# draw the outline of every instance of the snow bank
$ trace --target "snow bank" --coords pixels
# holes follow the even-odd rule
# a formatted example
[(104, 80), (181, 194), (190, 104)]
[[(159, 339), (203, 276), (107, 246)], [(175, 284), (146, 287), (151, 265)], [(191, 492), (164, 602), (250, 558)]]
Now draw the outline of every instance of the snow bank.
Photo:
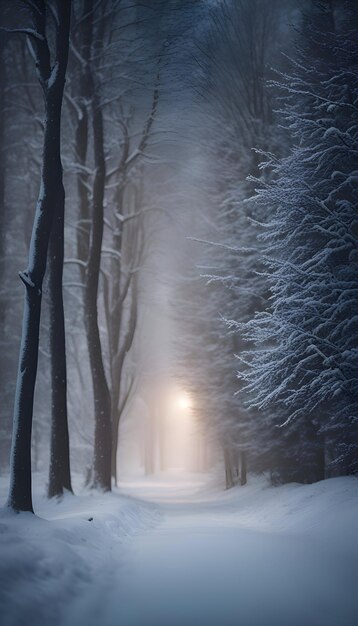
[(250, 477), (249, 484), (244, 487), (238, 487), (218, 494), (215, 483), (201, 491), (202, 495), (201, 502), (212, 499), (218, 509), (224, 507), (227, 514), (234, 517), (236, 523), (243, 527), (274, 532), (291, 532), (313, 536), (318, 533), (328, 537), (333, 534), (343, 535), (346, 542), (352, 541), (351, 548), (358, 548), (356, 534), (358, 526), (358, 477), (353, 476), (333, 478), (308, 485), (292, 483), (276, 487), (271, 486), (264, 477)]
[[(115, 551), (115, 568), (123, 567), (126, 546), (134, 535), (145, 532), (160, 520), (160, 513), (154, 504), (142, 503), (128, 496), (123, 496), (118, 493), (74, 496), (67, 494), (62, 501), (50, 500), (35, 494), (34, 505), (37, 515), (26, 513), (16, 514), (0, 508), (0, 626), (56, 625), (66, 623), (67, 608), (71, 604), (71, 612), (82, 594), (96, 595), (103, 584), (109, 587), (112, 570), (110, 566)], [(3, 480), (1, 492), (3, 497), (7, 481)]]

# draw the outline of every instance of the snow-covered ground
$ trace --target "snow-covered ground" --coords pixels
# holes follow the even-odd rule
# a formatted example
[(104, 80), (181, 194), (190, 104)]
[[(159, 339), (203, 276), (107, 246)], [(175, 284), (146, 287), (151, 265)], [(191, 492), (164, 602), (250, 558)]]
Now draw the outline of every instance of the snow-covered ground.
[[(0, 511), (0, 625), (6, 626), (193, 626), (356, 626), (358, 622), (358, 539), (358, 479), (351, 477), (332, 479), (308, 486), (290, 485), (275, 488), (268, 486), (264, 479), (251, 479), (251, 485), (225, 492), (214, 481), (195, 476), (164, 476), (151, 480), (135, 480), (122, 484), (118, 492), (107, 495), (67, 496), (61, 503), (47, 502), (35, 487), (35, 505), (38, 518), (29, 514), (14, 515), (4, 510)], [(6, 480), (1, 482), (1, 499), (6, 491)]]

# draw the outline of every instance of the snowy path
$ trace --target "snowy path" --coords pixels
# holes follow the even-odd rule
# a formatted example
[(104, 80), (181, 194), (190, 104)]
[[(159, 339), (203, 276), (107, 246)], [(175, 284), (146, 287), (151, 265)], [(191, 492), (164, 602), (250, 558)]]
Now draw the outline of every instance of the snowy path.
[[(121, 490), (133, 497), (124, 498), (127, 521), (143, 516), (142, 507), (147, 519), (123, 541), (123, 525), (117, 524), (113, 509), (114, 497), (107, 498), (106, 511), (99, 500), (92, 499), (95, 516), (92, 525), (82, 518), (79, 537), (78, 520), (68, 529), (68, 509), (62, 513), (67, 530), (62, 528), (57, 511), (57, 539), (66, 540), (80, 557), (74, 572), (71, 559), (67, 574), (60, 568), (57, 591), (61, 600), (54, 616), (44, 611), (40, 621), (32, 611), (32, 625), (39, 626), (55, 623), (64, 626), (331, 626), (356, 626), (358, 622), (358, 602), (356, 588), (358, 577), (358, 555), (356, 535), (358, 516), (358, 480), (348, 478), (329, 481), (306, 487), (291, 485), (276, 489), (268, 488), (260, 481), (244, 490), (238, 489), (223, 493), (197, 484), (168, 482), (125, 485)], [(25, 615), (23, 610), (11, 615), (5, 626), (22, 626), (29, 614), (28, 606)], [(43, 587), (34, 578), (32, 593), (43, 594)], [(79, 588), (74, 576), (83, 577)], [(47, 559), (49, 577), (51, 573), (51, 559)], [(71, 575), (74, 587), (71, 594)]]
[(162, 519), (156, 527), (136, 537), (127, 552), (125, 573), (119, 572), (101, 598), (102, 604), (97, 614), (93, 604), (83, 623), (93, 625), (100, 623), (104, 626), (229, 626), (356, 626), (358, 622), (358, 605), (355, 588), (358, 577), (358, 563), (338, 547), (330, 546), (327, 536), (322, 540), (315, 533), (311, 535), (256, 528), (262, 524), (262, 520), (250, 519), (249, 508), (254, 517), (253, 496), (245, 504), (248, 517), (245, 522), (240, 515), (240, 505), (235, 494), (210, 495), (199, 500), (194, 488), (164, 484), (153, 486), (152, 494), (149, 486), (128, 489), (130, 493), (155, 501), (162, 514)]

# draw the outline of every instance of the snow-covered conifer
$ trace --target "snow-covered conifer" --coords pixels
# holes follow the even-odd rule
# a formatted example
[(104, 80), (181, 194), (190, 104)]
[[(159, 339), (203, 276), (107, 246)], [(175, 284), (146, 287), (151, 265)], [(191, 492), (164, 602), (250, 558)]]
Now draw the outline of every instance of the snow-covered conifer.
[[(279, 85), (284, 95), (281, 114), (292, 134), (295, 144), (287, 158), (276, 160), (269, 155), (261, 167), (273, 169), (274, 181), (259, 186), (255, 203), (269, 215), (275, 207), (275, 216), (268, 221), (260, 238), (264, 243), (265, 276), (271, 285), (271, 310), (259, 313), (249, 322), (238, 325), (246, 339), (256, 346), (241, 357), (241, 376), (251, 397), (250, 405), (263, 411), (262, 428), (276, 440), (277, 468), (283, 479), (310, 481), (338, 472), (347, 473), (358, 470), (358, 226), (357, 213), (358, 191), (358, 63), (356, 38), (341, 21), (330, 32), (307, 25), (290, 74), (281, 75)], [(310, 53), (314, 47), (317, 56), (313, 59)]]

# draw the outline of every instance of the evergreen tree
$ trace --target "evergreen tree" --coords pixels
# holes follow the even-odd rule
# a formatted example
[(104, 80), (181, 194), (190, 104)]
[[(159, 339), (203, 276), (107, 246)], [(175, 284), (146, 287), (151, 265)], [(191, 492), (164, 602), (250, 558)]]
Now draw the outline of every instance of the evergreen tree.
[[(355, 32), (350, 32), (346, 23), (327, 31), (323, 19), (319, 30), (307, 23), (291, 75), (281, 75), (280, 87), (284, 94), (284, 106), (281, 111), (296, 143), (288, 157), (278, 160), (269, 155), (262, 167), (273, 169), (274, 181), (266, 184), (259, 183), (256, 204), (269, 214), (275, 208), (275, 215), (267, 224), (260, 238), (264, 243), (265, 275), (271, 286), (271, 309), (258, 314), (249, 323), (237, 325), (247, 340), (254, 342), (255, 348), (241, 357), (242, 368), (240, 374), (250, 395), (250, 405), (262, 411), (262, 427), (275, 452), (273, 465), (283, 480), (313, 481), (335, 473), (348, 473), (358, 471), (358, 289), (357, 150), (358, 62)], [(325, 6), (323, 17), (333, 8)]]

